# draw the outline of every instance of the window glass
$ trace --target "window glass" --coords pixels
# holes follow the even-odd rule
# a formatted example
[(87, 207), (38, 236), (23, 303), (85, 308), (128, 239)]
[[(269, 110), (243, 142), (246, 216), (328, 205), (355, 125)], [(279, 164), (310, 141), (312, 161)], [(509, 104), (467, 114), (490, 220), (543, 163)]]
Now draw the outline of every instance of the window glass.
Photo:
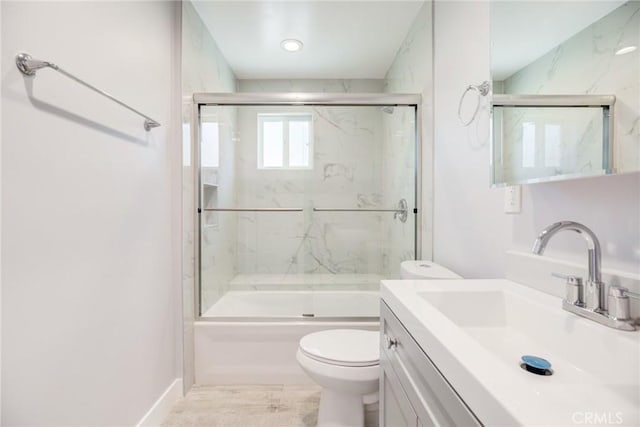
[(262, 166), (266, 168), (271, 167), (284, 167), (283, 156), (284, 150), (283, 127), (283, 123), (280, 121), (263, 121), (262, 138)]
[(310, 121), (289, 121), (289, 166), (294, 167), (309, 167), (309, 159)]
[(536, 159), (535, 151), (536, 147), (536, 130), (535, 123), (530, 122), (526, 122), (522, 124), (522, 134), (523, 154), (522, 167), (535, 167)]
[(201, 139), (201, 161), (202, 167), (212, 167), (216, 168), (219, 167), (219, 128), (217, 122), (203, 122), (201, 125), (201, 130), (202, 134)]
[(313, 145), (312, 126), (312, 114), (258, 114), (258, 168), (303, 169), (312, 168)]

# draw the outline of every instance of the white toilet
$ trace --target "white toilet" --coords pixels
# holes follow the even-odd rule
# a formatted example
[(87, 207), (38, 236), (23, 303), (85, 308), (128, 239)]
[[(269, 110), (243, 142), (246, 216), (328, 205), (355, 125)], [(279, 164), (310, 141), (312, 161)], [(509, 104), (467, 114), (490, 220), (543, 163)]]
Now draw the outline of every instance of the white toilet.
[(421, 279), (428, 280), (432, 279), (436, 280), (445, 279), (462, 279), (462, 277), (448, 269), (430, 261), (422, 260), (412, 260), (408, 261), (401, 262), (401, 279)]
[[(376, 403), (379, 384), (379, 356), (380, 336), (379, 331), (371, 331), (351, 329), (335, 329), (312, 333), (304, 336), (300, 341), (296, 356), (299, 365), (322, 388), (317, 427), (364, 427), (364, 403)], [(449, 270), (429, 261), (406, 261), (401, 264), (401, 278), (406, 279), (460, 279), (461, 277)]]

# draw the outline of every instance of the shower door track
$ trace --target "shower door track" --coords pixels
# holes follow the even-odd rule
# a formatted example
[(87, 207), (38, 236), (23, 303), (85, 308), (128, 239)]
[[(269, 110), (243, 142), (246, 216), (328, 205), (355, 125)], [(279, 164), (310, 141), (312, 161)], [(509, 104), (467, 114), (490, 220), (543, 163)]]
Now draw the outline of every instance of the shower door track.
[(194, 93), (193, 98), (194, 105), (215, 105), (230, 106), (253, 105), (259, 106), (282, 105), (301, 106), (305, 105), (342, 106), (407, 106), (420, 108), (421, 100), (421, 95), (415, 94), (386, 94), (364, 93), (277, 93), (253, 93), (245, 92), (243, 93)]
[[(194, 241), (194, 297), (196, 321), (220, 322), (225, 321), (253, 321), (298, 322), (302, 321), (327, 322), (379, 321), (379, 317), (355, 317), (349, 316), (317, 317), (290, 316), (280, 317), (203, 317), (201, 303), (201, 277), (200, 270), (202, 219), (201, 195), (200, 152), (200, 114), (202, 106), (361, 106), (382, 107), (386, 106), (403, 107), (413, 107), (415, 116), (415, 166), (414, 170), (415, 206), (413, 213), (417, 214), (422, 206), (421, 196), (422, 192), (422, 96), (418, 94), (354, 93), (304, 93), (298, 92), (276, 93), (193, 93), (192, 125), (191, 129), (192, 165), (194, 165), (195, 204), (194, 209), (197, 231)], [(414, 253), (416, 259), (421, 259), (422, 235), (422, 221), (416, 217), (414, 228)], [(282, 211), (297, 211), (300, 209), (278, 209)], [(230, 212), (236, 209), (223, 209)]]

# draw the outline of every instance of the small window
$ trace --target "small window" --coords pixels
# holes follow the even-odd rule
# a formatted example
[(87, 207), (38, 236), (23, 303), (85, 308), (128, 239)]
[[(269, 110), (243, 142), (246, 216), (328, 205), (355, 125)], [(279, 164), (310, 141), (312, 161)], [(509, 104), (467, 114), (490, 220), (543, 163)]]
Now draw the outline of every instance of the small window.
[(535, 167), (536, 163), (536, 127), (535, 123), (530, 122), (522, 123), (522, 138), (523, 148), (522, 155), (523, 153), (522, 167)]
[(313, 168), (312, 159), (313, 151), (312, 140), (312, 114), (258, 114), (258, 168), (263, 169), (309, 169)]
[(201, 167), (219, 168), (219, 126), (217, 122), (201, 122)]
[(545, 166), (558, 168), (561, 166), (562, 150), (562, 129), (561, 125), (553, 124), (545, 124)]

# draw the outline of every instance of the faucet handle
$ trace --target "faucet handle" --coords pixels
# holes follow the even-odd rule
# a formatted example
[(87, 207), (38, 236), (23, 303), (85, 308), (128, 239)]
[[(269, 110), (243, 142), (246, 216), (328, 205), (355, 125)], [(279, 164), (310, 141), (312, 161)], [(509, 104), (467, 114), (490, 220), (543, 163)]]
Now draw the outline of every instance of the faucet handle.
[(567, 284), (578, 285), (582, 285), (582, 278), (577, 276), (572, 275), (568, 275), (555, 272), (551, 272), (551, 276), (565, 280)]
[(566, 291), (565, 301), (568, 303), (581, 306), (583, 303), (583, 281), (581, 277), (553, 272), (552, 271), (551, 276), (566, 280), (565, 281)]
[(631, 292), (626, 288), (618, 286), (610, 286), (608, 293), (608, 311), (609, 317), (620, 320), (628, 320), (630, 317), (630, 312), (629, 297), (636, 299), (640, 299), (638, 294)]

